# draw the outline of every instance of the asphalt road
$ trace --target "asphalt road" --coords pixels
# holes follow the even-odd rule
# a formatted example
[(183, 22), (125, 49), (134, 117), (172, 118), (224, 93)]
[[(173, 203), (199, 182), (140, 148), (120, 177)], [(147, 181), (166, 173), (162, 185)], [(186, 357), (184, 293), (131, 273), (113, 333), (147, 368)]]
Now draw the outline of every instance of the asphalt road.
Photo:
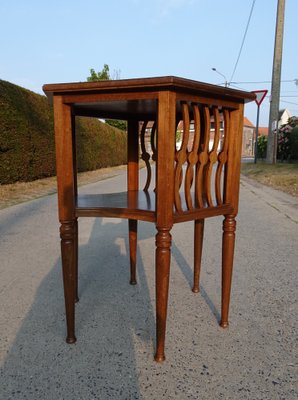
[[(65, 344), (65, 319), (57, 219), (56, 196), (52, 195), (5, 209), (0, 212), (0, 305), (0, 353), (1, 357), (0, 400), (19, 400), (167, 399), (248, 399), (293, 400), (298, 398), (297, 377), (297, 322), (298, 210), (297, 199), (261, 186), (252, 186), (248, 180), (242, 180), (240, 212), (237, 221), (237, 237), (230, 316), (230, 327), (224, 331), (218, 326), (220, 299), (221, 218), (214, 218), (206, 221), (201, 288), (200, 294), (193, 294), (190, 289), (192, 278), (192, 223), (176, 225), (173, 232), (172, 262), (166, 352), (167, 360), (160, 365), (153, 361), (155, 331), (154, 290), (154, 225), (140, 222), (138, 249), (138, 286), (130, 286), (127, 247), (127, 222), (111, 219), (82, 219), (80, 223), (80, 301), (77, 306), (76, 327), (78, 342), (74, 345)], [(87, 191), (122, 190), (125, 176), (121, 175), (83, 188)]]

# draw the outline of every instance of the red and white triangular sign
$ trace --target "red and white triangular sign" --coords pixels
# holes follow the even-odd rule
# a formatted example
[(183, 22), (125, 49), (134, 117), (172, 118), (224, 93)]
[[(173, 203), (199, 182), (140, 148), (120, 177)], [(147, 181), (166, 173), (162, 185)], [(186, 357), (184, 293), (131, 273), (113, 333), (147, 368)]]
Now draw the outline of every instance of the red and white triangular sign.
[(261, 104), (268, 92), (268, 90), (255, 90), (257, 91), (253, 91), (251, 92), (256, 94), (256, 97), (255, 101), (259, 107)]

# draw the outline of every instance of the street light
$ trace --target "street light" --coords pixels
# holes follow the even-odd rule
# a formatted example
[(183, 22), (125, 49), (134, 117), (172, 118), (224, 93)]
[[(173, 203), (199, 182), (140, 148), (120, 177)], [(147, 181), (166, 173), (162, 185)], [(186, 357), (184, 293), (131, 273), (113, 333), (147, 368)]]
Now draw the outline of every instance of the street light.
[(225, 87), (229, 86), (228, 85), (228, 82), (226, 76), (220, 72), (215, 68), (213, 66), (212, 70), (223, 77), (225, 81)]

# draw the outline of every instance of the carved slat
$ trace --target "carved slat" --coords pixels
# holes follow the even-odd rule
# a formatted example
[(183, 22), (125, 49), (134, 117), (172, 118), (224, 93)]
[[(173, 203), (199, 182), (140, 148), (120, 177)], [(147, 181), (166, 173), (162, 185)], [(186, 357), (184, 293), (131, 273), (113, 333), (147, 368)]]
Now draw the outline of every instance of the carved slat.
[(193, 113), (194, 119), (194, 134), (193, 145), (191, 151), (187, 152), (187, 160), (188, 164), (186, 172), (185, 181), (185, 198), (188, 210), (191, 210), (193, 207), (191, 192), (191, 188), (193, 183), (194, 167), (195, 167), (199, 159), (198, 151), (199, 149), (201, 130), (200, 118), (200, 114), (199, 109), (197, 104), (192, 104)]
[[(221, 112), (218, 106), (212, 107), (195, 103), (191, 103), (191, 109), (188, 102), (183, 101), (181, 104), (181, 109), (183, 125), (183, 134), (181, 148), (176, 150), (175, 156), (174, 197), (174, 205), (177, 212), (180, 213), (193, 210), (195, 208), (215, 207), (223, 204), (222, 183), (222, 175), (224, 166), (227, 161), (228, 142), (229, 130), (229, 111), (226, 109), (222, 110), (224, 122), (223, 144), (220, 152), (218, 155), (218, 149), (221, 138)], [(209, 151), (210, 134), (211, 127), (211, 115), (214, 121), (214, 138), (212, 147)], [(194, 137), (191, 145), (190, 134), (190, 122), (194, 121)], [(182, 199), (180, 190), (184, 179), (184, 194)], [(183, 177), (185, 164), (186, 165), (185, 178)], [(194, 199), (192, 189), (195, 182), (194, 195)], [(213, 172), (216, 162), (217, 166), (215, 173)], [(212, 195), (215, 190), (215, 196)]]
[(154, 122), (154, 123), (151, 130), (150, 140), (152, 152), (152, 160), (156, 162), (157, 157), (156, 146), (155, 140), (156, 136), (155, 137), (156, 131), (156, 122)]
[(213, 207), (212, 194), (212, 185), (211, 187), (212, 179), (212, 174), (213, 166), (217, 160), (217, 149), (220, 137), (220, 119), (218, 107), (213, 107), (214, 129), (214, 139), (212, 148), (210, 152), (209, 153), (209, 159), (206, 167), (205, 182), (205, 187), (208, 206)]
[(183, 133), (182, 144), (180, 150), (176, 151), (175, 156), (176, 164), (175, 168), (174, 191), (174, 199), (175, 207), (178, 212), (182, 212), (181, 200), (179, 191), (182, 183), (183, 177), (183, 165), (187, 160), (187, 147), (189, 139), (189, 134), (190, 122), (188, 104), (184, 102), (181, 105), (183, 121)]
[(148, 123), (148, 121), (144, 121), (142, 126), (140, 138), (141, 150), (141, 158), (145, 163), (147, 171), (147, 177), (145, 185), (143, 190), (147, 192), (151, 182), (151, 175), (152, 175), (151, 171), (150, 158), (150, 154), (147, 152), (145, 142), (145, 136), (146, 130)]
[(218, 164), (216, 172), (215, 181), (215, 189), (217, 205), (222, 205), (223, 203), (221, 190), (221, 186), (222, 174), (223, 168), (227, 160), (227, 155), (229, 138), (230, 130), (230, 118), (229, 111), (225, 109), (223, 112), (224, 120), (224, 129), (223, 142), (222, 149), (218, 156)]
[(203, 188), (203, 182), (204, 172), (206, 165), (208, 161), (208, 150), (210, 135), (210, 114), (208, 106), (203, 106), (203, 110), (201, 118), (200, 117), (201, 123), (201, 135), (200, 142), (199, 159), (197, 164), (196, 173), (195, 196), (196, 201), (196, 205), (200, 208), (204, 208), (204, 200), (205, 194)]

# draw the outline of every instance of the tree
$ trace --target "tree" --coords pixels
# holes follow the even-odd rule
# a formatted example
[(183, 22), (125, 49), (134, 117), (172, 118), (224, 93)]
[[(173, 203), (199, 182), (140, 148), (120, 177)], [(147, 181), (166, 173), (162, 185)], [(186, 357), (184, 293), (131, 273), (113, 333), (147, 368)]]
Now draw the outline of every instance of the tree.
[(88, 82), (91, 82), (103, 80), (109, 80), (111, 79), (110, 75), (109, 68), (108, 64), (104, 64), (103, 69), (100, 71), (96, 73), (94, 69), (90, 69), (90, 76), (86, 78)]
[(258, 136), (257, 143), (257, 157), (260, 158), (264, 159), (266, 157), (267, 147), (267, 143), (268, 139), (267, 136), (261, 135), (262, 136)]

